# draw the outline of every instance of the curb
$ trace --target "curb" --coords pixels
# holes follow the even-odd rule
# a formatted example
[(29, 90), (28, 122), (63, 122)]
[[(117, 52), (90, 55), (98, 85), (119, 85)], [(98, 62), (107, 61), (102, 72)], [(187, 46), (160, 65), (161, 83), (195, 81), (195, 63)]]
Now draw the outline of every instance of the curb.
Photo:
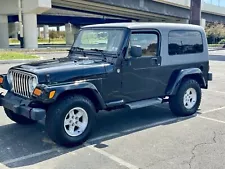
[(35, 61), (45, 60), (44, 59), (43, 57), (39, 57), (39, 59), (22, 59), (8, 60), (0, 60), (0, 64), (14, 64), (27, 63)]
[(15, 64), (19, 63), (17, 64), (22, 63), (29, 63), (30, 62), (44, 60), (42, 59), (32, 59), (28, 60), (24, 59), (25, 60), (19, 59), (21, 60), (0, 60), (0, 64)]

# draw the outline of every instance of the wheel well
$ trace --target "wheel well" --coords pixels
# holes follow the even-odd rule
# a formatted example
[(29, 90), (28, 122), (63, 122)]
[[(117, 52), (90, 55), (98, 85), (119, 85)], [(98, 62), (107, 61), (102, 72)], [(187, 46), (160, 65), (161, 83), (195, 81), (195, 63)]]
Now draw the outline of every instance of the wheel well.
[(201, 75), (197, 74), (189, 74), (191, 75), (186, 75), (182, 80), (182, 81), (188, 79), (192, 79), (197, 81), (201, 88), (204, 88), (205, 86), (205, 84), (203, 78), (202, 79)]
[(91, 100), (94, 105), (96, 109), (96, 113), (97, 112), (102, 109), (101, 104), (99, 100), (93, 90), (89, 89), (78, 89), (74, 90), (69, 90), (62, 93), (57, 97), (57, 100), (61, 99), (69, 95), (74, 95), (72, 94), (77, 95), (75, 94), (80, 95), (81, 95), (86, 97)]

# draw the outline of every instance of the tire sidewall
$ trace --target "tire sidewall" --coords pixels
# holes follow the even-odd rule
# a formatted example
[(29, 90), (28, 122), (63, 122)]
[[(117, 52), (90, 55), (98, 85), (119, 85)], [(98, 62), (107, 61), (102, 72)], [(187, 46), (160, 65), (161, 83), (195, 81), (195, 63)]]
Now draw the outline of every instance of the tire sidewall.
[[(60, 140), (60, 142), (66, 145), (71, 146), (79, 144), (83, 142), (88, 137), (92, 130), (95, 122), (95, 113), (93, 109), (93, 106), (86, 103), (86, 102), (79, 100), (75, 100), (73, 101), (72, 101), (63, 107), (61, 107), (60, 111), (57, 111), (55, 115), (57, 117), (55, 118), (57, 125), (55, 126), (57, 129), (59, 131), (55, 134), (57, 134), (56, 138)], [(88, 122), (87, 126), (85, 130), (81, 135), (77, 136), (71, 136), (66, 133), (64, 126), (64, 121), (67, 114), (71, 109), (76, 108), (74, 107), (79, 107), (85, 110), (88, 116)]]
[[(181, 98), (178, 101), (184, 115), (186, 115), (186, 116), (194, 114), (198, 110), (201, 100), (201, 89), (198, 83), (194, 80), (187, 80), (182, 84), (181, 85), (181, 86), (178, 92), (178, 98)], [(188, 89), (189, 89), (191, 88), (195, 89), (197, 96), (196, 102), (194, 106), (190, 109), (187, 109), (184, 104), (183, 100), (185, 93)]]

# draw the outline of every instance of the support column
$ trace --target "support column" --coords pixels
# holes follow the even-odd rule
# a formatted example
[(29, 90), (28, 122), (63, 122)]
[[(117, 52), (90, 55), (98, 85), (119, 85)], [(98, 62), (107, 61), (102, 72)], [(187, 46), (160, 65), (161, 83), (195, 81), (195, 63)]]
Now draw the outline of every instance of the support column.
[(30, 14), (25, 14), (23, 15), (24, 23), (24, 38), (25, 48), (29, 48), (33, 49), (38, 48), (37, 33), (37, 15), (35, 14), (28, 13)]
[(48, 25), (44, 25), (44, 39), (49, 39), (49, 26)]
[(9, 46), (9, 41), (8, 26), (8, 19), (7, 15), (0, 15), (0, 48), (8, 48)]
[(202, 17), (201, 21), (201, 25), (205, 30), (206, 24), (206, 19), (203, 19)]
[(71, 24), (69, 23), (65, 25), (66, 40), (66, 45), (72, 45), (74, 41), (75, 33), (76, 28)]
[(199, 25), (201, 24), (201, 0), (191, 0), (190, 13), (190, 24)]
[(66, 34), (66, 45), (72, 45), (79, 31), (80, 27), (76, 26), (73, 25), (69, 23), (70, 24), (66, 24), (65, 26)]

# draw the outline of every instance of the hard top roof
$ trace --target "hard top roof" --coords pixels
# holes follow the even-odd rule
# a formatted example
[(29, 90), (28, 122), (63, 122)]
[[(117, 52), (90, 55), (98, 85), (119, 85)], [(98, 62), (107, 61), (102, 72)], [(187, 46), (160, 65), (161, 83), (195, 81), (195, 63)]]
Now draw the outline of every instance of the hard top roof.
[(178, 29), (189, 30), (194, 30), (203, 31), (203, 28), (200, 26), (189, 24), (171, 23), (162, 23), (144, 22), (128, 22), (124, 23), (116, 23), (98, 24), (85, 26), (82, 28), (104, 28), (102, 27), (109, 28), (120, 28), (137, 29), (147, 29), (147, 28), (163, 30), (167, 29), (168, 30), (174, 30)]

